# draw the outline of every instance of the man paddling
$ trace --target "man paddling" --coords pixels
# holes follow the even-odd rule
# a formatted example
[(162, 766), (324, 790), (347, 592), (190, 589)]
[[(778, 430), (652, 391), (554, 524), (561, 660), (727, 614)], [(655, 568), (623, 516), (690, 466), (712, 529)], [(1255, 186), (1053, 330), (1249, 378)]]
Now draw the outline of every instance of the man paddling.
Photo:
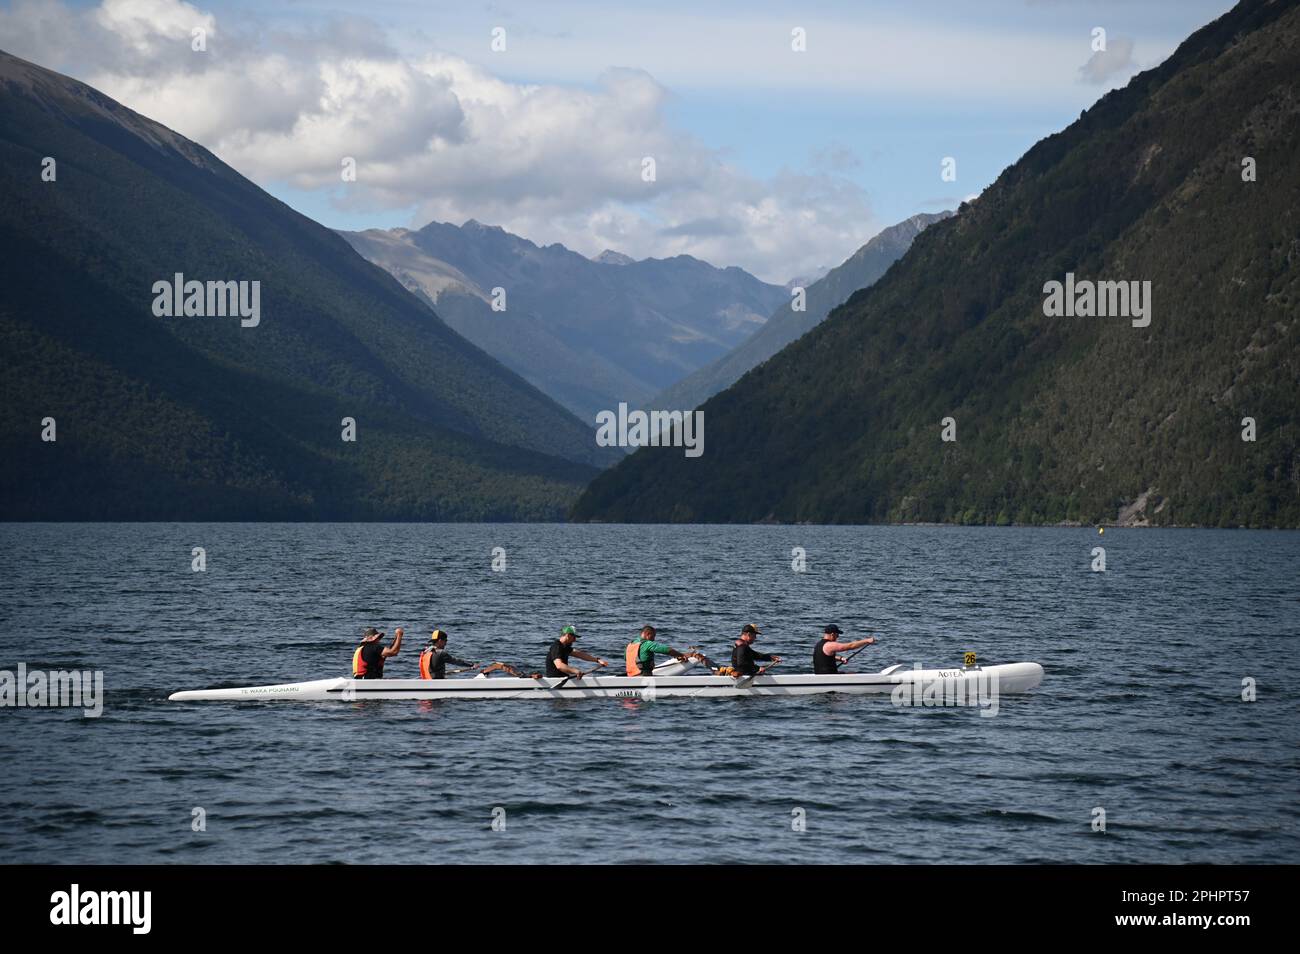
[(734, 644), (731, 657), (731, 667), (735, 675), (742, 677), (750, 677), (760, 674), (759, 661), (774, 664), (780, 661), (780, 657), (770, 654), (759, 653), (753, 649), (753, 643), (761, 632), (760, 628), (751, 622), (743, 627), (740, 636)]
[(843, 633), (836, 624), (828, 624), (825, 628), (822, 636), (814, 648), (813, 657), (813, 671), (817, 674), (835, 674), (848, 659), (838, 654), (854, 650), (876, 643), (872, 637), (842, 643), (838, 638)]
[(656, 641), (657, 630), (653, 627), (648, 625), (643, 627), (637, 640), (627, 646), (625, 652), (626, 672), (628, 676), (641, 676), (648, 677), (653, 675), (656, 655), (667, 655), (679, 661), (684, 661), (689, 657), (670, 646)]
[(468, 668), (474, 668), (477, 664), (454, 657), (447, 651), (448, 636), (444, 631), (436, 629), (431, 633), (429, 645), (423, 650), (419, 660), (420, 679), (446, 679), (446, 667), (448, 663)]
[(575, 627), (567, 624), (562, 630), (560, 635), (551, 645), (547, 653), (545, 674), (549, 677), (564, 677), (581, 678), (583, 672), (567, 662), (571, 656), (597, 664), (602, 667), (608, 666), (608, 661), (576, 649), (573, 644), (579, 635)]
[(387, 648), (380, 643), (385, 634), (372, 627), (365, 631), (362, 641), (354, 653), (352, 663), (353, 679), (382, 679), (385, 660), (399, 653), (404, 630), (399, 627), (395, 629), (393, 642)]

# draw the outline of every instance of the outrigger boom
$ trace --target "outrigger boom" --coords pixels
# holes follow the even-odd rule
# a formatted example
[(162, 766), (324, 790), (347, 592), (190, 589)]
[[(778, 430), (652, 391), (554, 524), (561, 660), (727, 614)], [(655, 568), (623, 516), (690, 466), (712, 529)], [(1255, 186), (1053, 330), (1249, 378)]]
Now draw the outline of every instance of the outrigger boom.
[(587, 675), (580, 679), (570, 679), (560, 688), (560, 678), (379, 679), (360, 680), (343, 677), (278, 685), (181, 691), (169, 695), (170, 701), (350, 701), (380, 699), (432, 700), (447, 699), (554, 699), (558, 698), (653, 699), (669, 697), (790, 696), (833, 692), (851, 694), (891, 694), (901, 685), (917, 696), (928, 690), (949, 693), (973, 700), (980, 694), (1019, 694), (1039, 686), (1044, 676), (1043, 668), (1035, 662), (948, 669), (915, 669), (896, 664), (878, 673), (852, 674), (762, 675), (742, 680), (727, 676), (681, 674), (646, 677)]

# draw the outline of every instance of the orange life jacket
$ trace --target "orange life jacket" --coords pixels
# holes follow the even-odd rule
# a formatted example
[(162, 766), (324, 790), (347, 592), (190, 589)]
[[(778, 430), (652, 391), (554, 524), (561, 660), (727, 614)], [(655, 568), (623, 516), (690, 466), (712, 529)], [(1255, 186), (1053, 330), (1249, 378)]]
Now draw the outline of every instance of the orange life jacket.
[[(362, 641), (362, 645), (357, 647), (354, 653), (352, 661), (352, 666), (353, 678), (367, 678), (369, 675), (369, 667), (363, 658), (362, 653), (362, 649), (366, 644), (376, 641), (378, 637), (371, 639), (366, 639)], [(383, 658), (381, 655), (376, 676), (382, 679), (383, 671)]]
[(434, 678), (431, 668), (431, 663), (434, 647), (426, 647), (419, 658), (419, 666), (420, 678), (430, 680)]
[(626, 647), (625, 654), (626, 672), (627, 676), (639, 676), (641, 673), (639, 662), (639, 655), (641, 642), (638, 640), (631, 643)]

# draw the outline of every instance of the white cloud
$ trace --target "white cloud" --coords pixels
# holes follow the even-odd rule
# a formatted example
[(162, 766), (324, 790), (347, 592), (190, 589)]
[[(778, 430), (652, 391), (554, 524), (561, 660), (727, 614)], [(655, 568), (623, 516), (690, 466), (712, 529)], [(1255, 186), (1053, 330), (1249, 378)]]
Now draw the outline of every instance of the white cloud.
[[(767, 179), (749, 175), (670, 123), (665, 112), (671, 94), (646, 71), (606, 69), (589, 85), (511, 83), (462, 58), (441, 52), (402, 56), (371, 26), (353, 21), (287, 32), (241, 21), (229, 26), (181, 0), (107, 0), (85, 11), (50, 0), (29, 0), (0, 15), (0, 29), (11, 52), (73, 75), (202, 144), (256, 182), (326, 191), (349, 212), (412, 210), (412, 225), (476, 218), (544, 243), (558, 241), (591, 255), (609, 246), (637, 257), (692, 254), (721, 265), (738, 264), (773, 282), (843, 258), (876, 231), (863, 190), (830, 170), (804, 175), (785, 171)], [(344, 185), (339, 176), (344, 156), (357, 159), (357, 182)], [(208, 52), (190, 50), (191, 30), (198, 25), (208, 31)], [(655, 158), (657, 181), (642, 181), (642, 158)]]
[(1090, 57), (1079, 69), (1081, 80), (1095, 85), (1110, 84), (1115, 85), (1126, 81), (1139, 71), (1140, 67), (1133, 58), (1134, 42), (1130, 39), (1117, 37), (1109, 42), (1106, 49), (1094, 51)]
[(105, 32), (114, 35), (142, 57), (151, 58), (166, 54), (178, 39), (189, 42), (193, 30), (197, 28), (209, 33), (214, 31), (214, 18), (185, 3), (174, 0), (105, 0), (102, 4), (90, 12), (90, 17)]

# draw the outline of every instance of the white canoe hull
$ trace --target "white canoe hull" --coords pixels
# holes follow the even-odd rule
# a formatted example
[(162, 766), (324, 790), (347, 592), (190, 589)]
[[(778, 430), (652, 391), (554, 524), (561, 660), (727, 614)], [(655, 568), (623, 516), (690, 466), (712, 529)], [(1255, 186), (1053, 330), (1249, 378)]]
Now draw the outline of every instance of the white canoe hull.
[(447, 699), (652, 699), (679, 697), (791, 696), (833, 692), (851, 694), (891, 694), (902, 684), (918, 692), (929, 686), (932, 690), (963, 692), (964, 698), (974, 698), (976, 693), (1019, 694), (1039, 686), (1045, 673), (1039, 663), (1023, 662), (965, 669), (923, 670), (894, 666), (879, 673), (819, 675), (763, 675), (748, 679), (708, 675), (675, 675), (650, 677), (598, 676), (570, 679), (559, 689), (560, 678), (508, 678), (423, 680), (419, 679), (356, 680), (344, 677), (288, 684), (175, 692), (168, 698), (173, 701), (352, 701), (376, 699), (436, 700)]

